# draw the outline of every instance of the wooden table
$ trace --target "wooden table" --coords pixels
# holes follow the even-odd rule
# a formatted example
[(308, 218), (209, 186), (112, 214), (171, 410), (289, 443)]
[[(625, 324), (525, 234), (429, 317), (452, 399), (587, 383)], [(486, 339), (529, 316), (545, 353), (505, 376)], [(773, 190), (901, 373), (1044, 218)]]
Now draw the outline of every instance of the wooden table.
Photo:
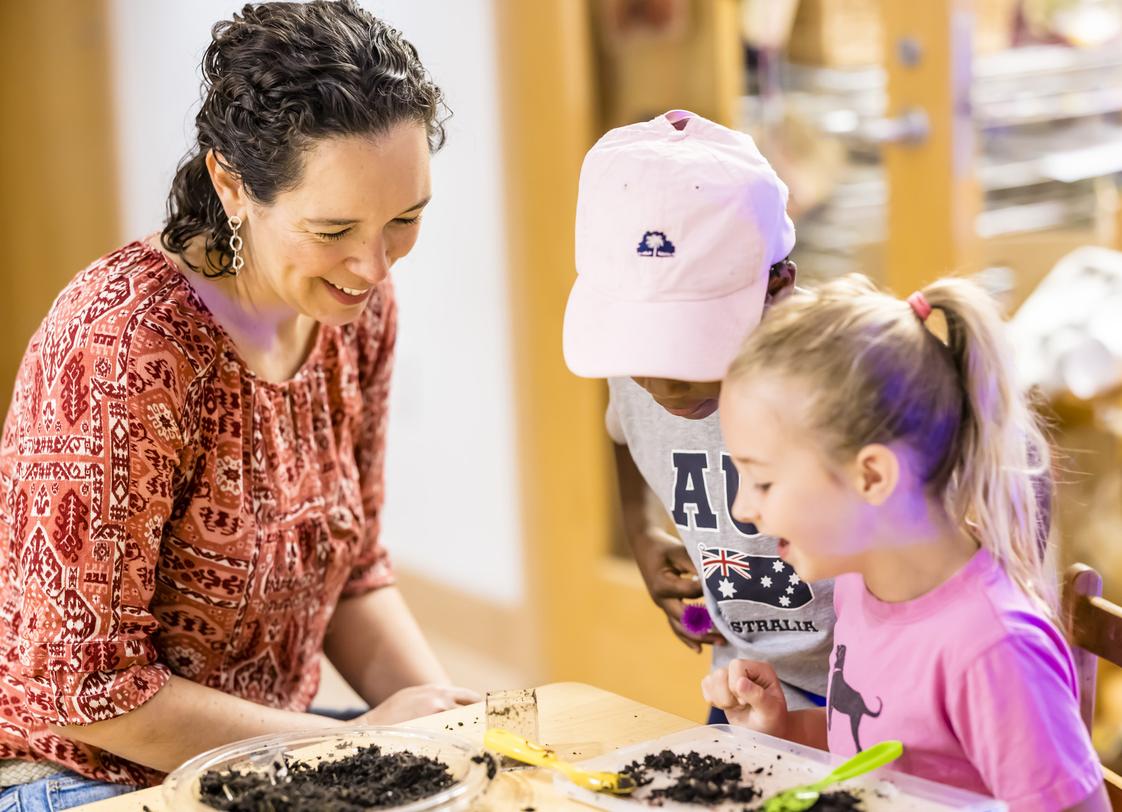
[[(593, 757), (624, 746), (670, 734), (693, 726), (697, 723), (588, 685), (577, 683), (554, 683), (537, 688), (540, 738), (564, 757), (576, 760)], [(481, 812), (506, 812), (532, 807), (539, 812), (558, 810), (589, 810), (588, 806), (561, 796), (553, 789), (552, 772), (529, 768), (498, 774), (485, 798), (477, 807)], [(439, 731), (448, 731), (481, 745), (484, 728), (482, 702), (412, 721), (407, 726)], [(146, 806), (152, 812), (175, 812), (163, 803), (161, 788), (155, 787), (80, 807), (88, 812), (140, 812)]]

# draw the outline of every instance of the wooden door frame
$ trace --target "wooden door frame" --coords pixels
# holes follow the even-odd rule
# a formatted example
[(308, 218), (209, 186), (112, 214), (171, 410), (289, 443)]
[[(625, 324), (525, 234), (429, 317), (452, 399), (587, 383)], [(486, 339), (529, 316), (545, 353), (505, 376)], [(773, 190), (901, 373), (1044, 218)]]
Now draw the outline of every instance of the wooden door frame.
[[(601, 132), (591, 0), (495, 0), (501, 90), (509, 296), (513, 342), (522, 523), (526, 566), (526, 612), (531, 621), (542, 681), (580, 680), (700, 721), (705, 711), (697, 682), (708, 668), (709, 652), (693, 654), (673, 636), (660, 610), (650, 601), (633, 561), (612, 555), (616, 527), (614, 465), (611, 446), (604, 427), (605, 382), (578, 378), (566, 369), (561, 350), (563, 312), (575, 274), (573, 235), (579, 173), (584, 154)], [(695, 15), (699, 36), (732, 35), (729, 0)], [(737, 50), (728, 46), (705, 63), (722, 89), (738, 87)], [(713, 115), (731, 117), (732, 98), (727, 106), (715, 105)], [(688, 98), (666, 106), (688, 106)], [(679, 49), (684, 55), (696, 42)]]
[(887, 286), (899, 295), (907, 295), (939, 277), (953, 273), (980, 270), (980, 244), (974, 223), (983, 203), (976, 171), (977, 155), (970, 97), (974, 0), (927, 0), (921, 3), (902, 3), (897, 0), (881, 0), (887, 97), (886, 116), (893, 117), (921, 109), (926, 115), (930, 131), (922, 143), (887, 143), (883, 149), (888, 194), (884, 278)]
[(573, 273), (573, 219), (581, 160), (593, 140), (594, 110), (587, 4), (570, 0), (495, 0), (504, 140), (503, 151), (508, 269), (516, 390), (518, 468), (521, 473), (521, 512), (526, 564), (526, 613), (531, 617), (543, 680), (582, 679), (581, 670), (568, 668), (568, 653), (580, 647), (579, 632), (565, 603), (580, 594), (584, 573), (580, 562), (593, 560), (606, 543), (610, 512), (607, 450), (595, 427), (602, 424), (600, 383), (573, 377), (565, 367), (560, 351), (563, 310)]
[(13, 381), (27, 342), (63, 286), (86, 264), (112, 248), (119, 239), (118, 186), (108, 10), (106, 0), (36, 0), (32, 2), (0, 3), (0, 107), (4, 112), (0, 133), (0, 236), (5, 249), (0, 301), (0, 414), (6, 414)]

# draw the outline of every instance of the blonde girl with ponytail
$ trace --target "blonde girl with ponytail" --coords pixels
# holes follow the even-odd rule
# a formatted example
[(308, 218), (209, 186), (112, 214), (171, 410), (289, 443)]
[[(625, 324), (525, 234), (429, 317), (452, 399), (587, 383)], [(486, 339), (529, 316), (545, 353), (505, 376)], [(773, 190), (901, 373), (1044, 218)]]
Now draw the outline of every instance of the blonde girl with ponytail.
[(903, 301), (879, 291), (866, 279), (854, 275), (799, 294), (774, 307), (746, 342), (723, 383), (719, 409), (724, 440), (741, 477), (733, 517), (779, 539), (776, 552), (807, 582), (835, 577), (835, 627), (827, 708), (789, 712), (773, 670), (764, 662), (737, 660), (703, 680), (703, 694), (734, 723), (849, 756), (882, 739), (901, 739), (905, 744), (900, 770), (1000, 798), (1016, 810), (1108, 810), (1099, 764), (1079, 715), (1077, 683), (1071, 653), (1056, 627), (1054, 579), (1045, 568), (1044, 526), (1037, 484), (1048, 465), (1047, 444), (1015, 378), (998, 308), (980, 288), (962, 279), (942, 279)]

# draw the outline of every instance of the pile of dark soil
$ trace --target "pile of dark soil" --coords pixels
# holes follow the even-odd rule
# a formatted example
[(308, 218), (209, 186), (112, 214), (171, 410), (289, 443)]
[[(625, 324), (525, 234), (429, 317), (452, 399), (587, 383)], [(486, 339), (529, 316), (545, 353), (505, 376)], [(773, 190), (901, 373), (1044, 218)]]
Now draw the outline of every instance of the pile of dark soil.
[(315, 809), (324, 812), (356, 812), (395, 806), (430, 796), (452, 785), (454, 780), (446, 765), (434, 759), (405, 752), (384, 752), (378, 745), (369, 745), (340, 760), (314, 763), (292, 761), (272, 775), (263, 772), (230, 770), (207, 772), (200, 780), (201, 801), (213, 808), (233, 812), (292, 812)]
[(692, 751), (680, 754), (667, 749), (655, 754), (647, 754), (641, 763), (635, 760), (619, 771), (630, 778), (641, 788), (651, 784), (659, 773), (670, 776), (674, 781), (668, 786), (641, 793), (640, 797), (656, 804), (666, 800), (711, 806), (728, 801), (749, 803), (762, 795), (753, 783), (742, 781), (742, 768), (740, 764)]
[[(762, 792), (749, 780), (744, 778), (742, 767), (739, 763), (709, 755), (702, 755), (694, 751), (679, 754), (667, 749), (658, 753), (645, 756), (642, 762), (633, 761), (619, 771), (633, 780), (639, 788), (633, 797), (658, 807), (668, 801), (711, 806), (728, 802), (749, 804), (762, 800)], [(859, 798), (845, 791), (823, 793), (810, 812), (860, 812), (863, 808)], [(660, 775), (667, 776), (673, 780), (669, 786), (645, 790)], [(764, 767), (753, 771), (756, 775), (764, 773)], [(746, 812), (751, 809), (760, 807), (745, 807)]]

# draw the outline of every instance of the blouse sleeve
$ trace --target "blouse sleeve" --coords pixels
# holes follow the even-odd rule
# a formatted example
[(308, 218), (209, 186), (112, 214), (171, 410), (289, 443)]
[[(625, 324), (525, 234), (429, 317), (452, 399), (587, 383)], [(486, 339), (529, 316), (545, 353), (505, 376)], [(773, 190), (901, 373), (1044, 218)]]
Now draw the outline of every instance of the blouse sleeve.
[(356, 434), (355, 457), (359, 472), (364, 521), (364, 530), (360, 549), (356, 554), (351, 572), (342, 592), (342, 597), (353, 597), (394, 583), (395, 579), (388, 554), (380, 540), (380, 519), (384, 496), (384, 465), (389, 395), (396, 338), (396, 302), (391, 282), (388, 278), (380, 286), (381, 307), (372, 304), (374, 318), (366, 320), (369, 329), (359, 331), (360, 351), (359, 385), (361, 392), (362, 409)]
[(115, 357), (95, 331), (86, 346), (75, 346), (63, 354), (44, 346), (34, 363), (25, 361), (20, 383), (24, 395), (12, 403), (17, 429), (9, 434), (3, 456), (4, 484), (14, 561), (9, 563), (17, 604), (11, 616), (19, 647), (13, 675), (23, 683), (31, 716), (62, 725), (90, 723), (119, 716), (146, 702), (168, 681), (170, 671), (158, 661), (152, 638), (159, 625), (150, 610), (163, 527), (169, 517), (179, 478), (182, 412), (186, 391), (195, 374), (186, 361), (158, 332), (142, 325), (133, 332), (122, 357)]

